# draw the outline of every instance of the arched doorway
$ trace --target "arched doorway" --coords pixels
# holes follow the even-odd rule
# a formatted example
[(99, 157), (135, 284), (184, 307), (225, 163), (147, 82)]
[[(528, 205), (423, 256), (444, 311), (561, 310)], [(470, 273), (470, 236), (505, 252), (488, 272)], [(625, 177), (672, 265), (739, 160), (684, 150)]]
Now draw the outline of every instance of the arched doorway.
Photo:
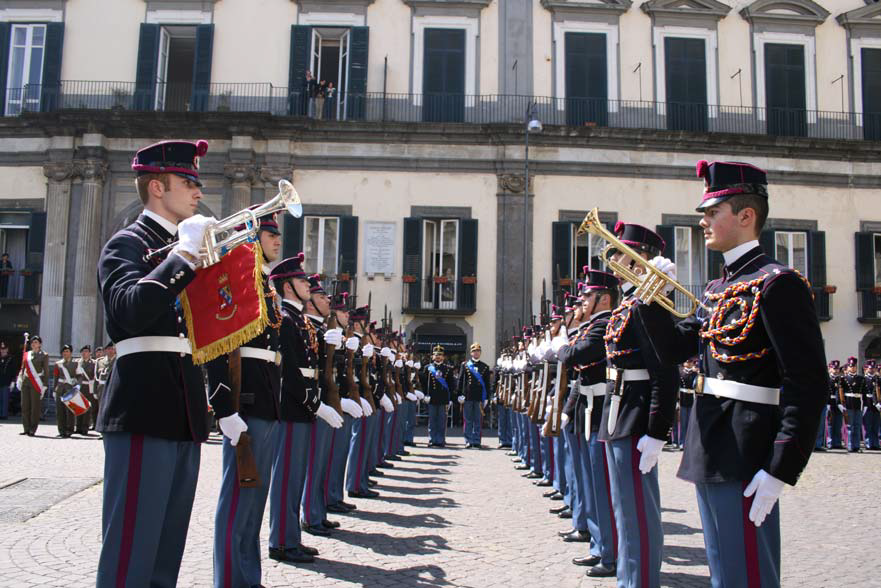
[(468, 344), (468, 336), (459, 325), (449, 322), (428, 322), (417, 326), (409, 331), (410, 341), (415, 343), (417, 353), (423, 357), (423, 364), (430, 360), (430, 355), (434, 346), (439, 345), (444, 347), (447, 362), (455, 366), (464, 361)]

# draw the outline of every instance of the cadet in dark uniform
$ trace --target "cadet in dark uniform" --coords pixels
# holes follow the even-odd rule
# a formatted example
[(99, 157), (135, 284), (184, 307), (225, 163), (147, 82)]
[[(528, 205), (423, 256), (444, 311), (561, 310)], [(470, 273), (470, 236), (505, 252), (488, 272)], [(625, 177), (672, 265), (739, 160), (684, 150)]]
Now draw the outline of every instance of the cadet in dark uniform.
[[(224, 354), (207, 363), (209, 399), (223, 437), (221, 486), (215, 516), (213, 559), (215, 588), (238, 586), (258, 586), (261, 582), (260, 532), (270, 485), (272, 463), (277, 451), (281, 430), (280, 386), (281, 380), (279, 335), (281, 326), (281, 300), (269, 281), (269, 264), (278, 260), (282, 239), (274, 216), (260, 218), (258, 237), (263, 254), (262, 274), (262, 294), (265, 300), (269, 325), (262, 332), (239, 348), (240, 364), (232, 367), (239, 370), (238, 378), (241, 382), (239, 397), (235, 399), (231, 387), (230, 355)], [(241, 434), (247, 430), (259, 480), (257, 487), (241, 487), (236, 452)]]
[[(699, 353), (700, 369), (679, 477), (695, 483), (713, 586), (780, 586), (780, 517), (777, 502), (784, 485), (795, 485), (811, 454), (828, 385), (823, 342), (809, 284), (798, 273), (767, 256), (756, 241), (769, 212), (766, 173), (749, 164), (701, 161), (696, 169), (707, 185), (699, 208), (708, 249), (722, 252), (726, 263), (723, 277), (708, 284), (703, 300), (711, 311), (698, 310), (698, 315), (681, 321), (669, 332), (661, 328), (651, 329), (653, 341), (675, 363)], [(659, 257), (652, 263), (667, 274), (675, 274), (675, 264)]]
[(67, 344), (62, 347), (62, 358), (55, 363), (54, 373), (55, 385), (54, 391), (56, 410), (56, 419), (58, 431), (58, 437), (68, 438), (73, 434), (76, 420), (75, 416), (62, 401), (63, 396), (77, 385), (77, 380), (74, 375), (76, 371), (76, 364), (72, 358), (72, 346)]
[(96, 364), (96, 375), (95, 402), (92, 406), (93, 422), (93, 429), (97, 427), (97, 417), (100, 410), (100, 403), (102, 399), (116, 360), (116, 352), (114, 342), (108, 341), (104, 348), (104, 355)]
[(684, 362), (680, 370), (679, 407), (678, 423), (674, 430), (674, 444), (680, 447), (684, 447), (685, 440), (687, 432), (687, 428), (690, 412), (693, 405), (695, 383), (699, 372), (696, 365), (696, 358), (690, 358)]
[(446, 437), (447, 410), (451, 402), (451, 392), (455, 386), (451, 367), (444, 363), (444, 348), (440, 345), (436, 345), (432, 351), (432, 363), (425, 367), (421, 375), (421, 387), (429, 399), (429, 447), (445, 447)]
[(840, 360), (832, 360), (829, 364), (829, 378), (827, 410), (828, 414), (828, 420), (826, 438), (830, 449), (843, 449), (844, 429), (844, 415), (846, 409), (842, 401), (843, 397), (843, 389)]
[(29, 340), (30, 350), (26, 352), (18, 378), (18, 387), (21, 392), (21, 410), (23, 431), (20, 435), (34, 436), (40, 421), (42, 409), (42, 398), (48, 389), (49, 373), (49, 356), (41, 349), (42, 341), (39, 335), (32, 335)]
[(844, 388), (845, 406), (847, 417), (847, 448), (850, 453), (860, 452), (863, 432), (862, 420), (863, 398), (866, 384), (864, 376), (857, 372), (858, 359), (852, 356), (848, 358), (844, 374), (841, 379), (841, 384)]
[(96, 387), (96, 364), (95, 360), (91, 358), (91, 346), (85, 345), (80, 349), (81, 357), (75, 360), (76, 365), (75, 376), (79, 384), (81, 393), (87, 398), (90, 403), (90, 410), (76, 418), (75, 433), (87, 437), (92, 418), (92, 408), (95, 404), (95, 396), (94, 391)]
[[(371, 452), (371, 444), (372, 432), (376, 423), (375, 412), (379, 412), (379, 406), (375, 407), (371, 404), (372, 398), (368, 399), (366, 395), (373, 395), (375, 385), (373, 371), (374, 346), (372, 337), (365, 326), (367, 319), (368, 310), (366, 306), (356, 314), (355, 333), (361, 335), (360, 362), (355, 363), (362, 392), (361, 401), (363, 416), (354, 422), (347, 466), (346, 483), (346, 489), (350, 497), (367, 498), (376, 498), (378, 493), (369, 489), (368, 466), (368, 459)], [(367, 382), (360, 382), (362, 372), (361, 366), (367, 362)]]
[(577, 366), (580, 375), (575, 404), (574, 419), (576, 442), (584, 444), (579, 453), (581, 462), (576, 464), (576, 475), (581, 477), (586, 525), (586, 535), (590, 545), (588, 556), (573, 559), (576, 565), (590, 566), (585, 575), (593, 577), (607, 577), (616, 575), (617, 538), (610, 491), (607, 482), (609, 471), (605, 448), (598, 435), (602, 418), (601, 403), (606, 393), (606, 352), (604, 339), (612, 308), (617, 306), (619, 281), (614, 275), (585, 267), (585, 280), (582, 291), (582, 312), (587, 321), (573, 342), (558, 349), (558, 358), (568, 367)]
[(301, 545), (300, 510), (307, 471), (311, 434), (316, 416), (336, 428), (342, 425), (342, 419), (333, 408), (321, 402), (318, 381), (319, 341), (317, 331), (312, 321), (304, 315), (304, 304), (311, 298), (310, 284), (302, 267), (304, 257), (302, 253), (279, 263), (269, 276), (277, 292), (282, 295), (282, 320), (280, 338), (282, 365), (281, 413), (283, 429), (279, 447), (273, 462), (270, 492), (270, 520), (269, 557), (278, 561), (299, 562), (312, 562), (314, 551)]
[(458, 381), (458, 398), (463, 407), (464, 435), (466, 443), (466, 448), (480, 448), (483, 411), (488, 399), (488, 387), (490, 383), (490, 369), (488, 365), (480, 360), (481, 352), (481, 344), (474, 342), (470, 347), (471, 358), (460, 366)]
[[(623, 283), (623, 302), (612, 312), (605, 336), (610, 382), (605, 398), (599, 439), (605, 441), (610, 474), (610, 482), (618, 539), (617, 577), (620, 586), (659, 586), (663, 541), (657, 460), (671, 430), (679, 384), (676, 365), (664, 363), (646, 333), (646, 328), (655, 324), (671, 324), (671, 316), (656, 303), (647, 306), (633, 296), (635, 284)], [(662, 252), (666, 244), (656, 233), (642, 226), (618, 222), (614, 230), (616, 237), (649, 260)], [(613, 255), (613, 259), (625, 265), (634, 263), (619, 252)]]
[(865, 447), (869, 450), (881, 450), (881, 442), (879, 442), (879, 421), (881, 421), (881, 389), (881, 378), (876, 373), (876, 365), (875, 360), (867, 359), (864, 365), (865, 369), (864, 373), (865, 383), (863, 397), (864, 412), (863, 417), (863, 422), (865, 433)]
[[(117, 345), (117, 362), (105, 389), (96, 429), (102, 433), (105, 452), (102, 527), (103, 541), (97, 575), (98, 588), (143, 585), (170, 587), (176, 584), (198, 477), (201, 443), (208, 437), (206, 393), (201, 371), (192, 361), (184, 317), (176, 298), (194, 277), (205, 230), (215, 219), (195, 215), (201, 196), (197, 162), (207, 151), (207, 142), (168, 141), (139, 150), (133, 161), (138, 194), (146, 209), (133, 223), (113, 236), (104, 247), (97, 266), (107, 331)], [(179, 235), (178, 243), (165, 258), (146, 255), (174, 242), (175, 232)]]

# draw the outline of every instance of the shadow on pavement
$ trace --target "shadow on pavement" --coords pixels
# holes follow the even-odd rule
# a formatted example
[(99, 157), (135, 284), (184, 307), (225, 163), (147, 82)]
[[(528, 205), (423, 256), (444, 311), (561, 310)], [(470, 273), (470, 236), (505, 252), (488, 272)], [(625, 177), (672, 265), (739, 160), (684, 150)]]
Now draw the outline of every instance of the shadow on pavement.
[(675, 588), (680, 587), (709, 586), (709, 577), (702, 575), (690, 574), (679, 572), (661, 572), (660, 577), (660, 582), (661, 586)]
[[(430, 474), (450, 474), (450, 471), (448, 469), (440, 468), (414, 468), (396, 467), (393, 471), (419, 472)], [(383, 471), (387, 472), (390, 470), (385, 470)]]
[(305, 569), (314, 570), (321, 573), (327, 577), (362, 586), (399, 585), (417, 588), (443, 586), (453, 585), (446, 581), (446, 573), (444, 569), (435, 565), (414, 566), (396, 570), (388, 570), (383, 568), (346, 562), (323, 560), (319, 558)]
[(379, 532), (365, 532), (340, 528), (333, 533), (333, 538), (337, 540), (351, 545), (355, 545), (382, 555), (400, 556), (433, 554), (449, 550), (446, 539), (439, 535), (433, 534), (416, 535), (405, 537), (394, 536)]
[(429, 477), (419, 476), (421, 477), (398, 475), (393, 475), (392, 473), (386, 472), (383, 477), (387, 479), (405, 482), (412, 482), (438, 484), (450, 484), (449, 480), (445, 478), (435, 477)]
[(412, 460), (408, 459), (405, 463), (409, 464), (413, 464), (435, 466), (452, 466), (459, 464), (455, 461), (428, 461)]
[(453, 499), (444, 497), (432, 498), (414, 498), (399, 496), (388, 496), (384, 494), (380, 497), (383, 502), (405, 504), (416, 507), (425, 508), (453, 508), (458, 507), (458, 503)]
[(685, 525), (680, 523), (664, 521), (662, 524), (664, 535), (679, 535), (702, 534), (702, 529)]
[(400, 494), (411, 495), (436, 494), (449, 491), (441, 487), (433, 487), (423, 486), (415, 487), (396, 486), (385, 484), (384, 481), (379, 481), (379, 488), (392, 492)]
[(449, 520), (439, 515), (428, 513), (424, 514), (402, 515), (389, 512), (377, 512), (359, 510), (350, 512), (348, 516), (365, 521), (378, 522), (387, 524), (394, 527), (407, 528), (440, 528), (450, 526)]
[[(663, 561), (668, 564), (679, 566), (708, 566), (705, 548), (701, 547), (694, 547), (665, 545), (663, 552)], [(661, 583), (666, 586), (667, 584)]]

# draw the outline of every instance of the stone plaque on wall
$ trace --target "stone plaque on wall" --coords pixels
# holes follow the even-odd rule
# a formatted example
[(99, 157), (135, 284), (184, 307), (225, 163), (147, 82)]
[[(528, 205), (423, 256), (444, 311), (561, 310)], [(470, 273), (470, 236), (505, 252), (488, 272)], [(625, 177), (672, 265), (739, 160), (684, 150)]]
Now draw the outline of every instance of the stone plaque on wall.
[(388, 276), (394, 273), (396, 251), (395, 246), (396, 222), (364, 221), (364, 233), (363, 262), (364, 272), (369, 275), (382, 273)]

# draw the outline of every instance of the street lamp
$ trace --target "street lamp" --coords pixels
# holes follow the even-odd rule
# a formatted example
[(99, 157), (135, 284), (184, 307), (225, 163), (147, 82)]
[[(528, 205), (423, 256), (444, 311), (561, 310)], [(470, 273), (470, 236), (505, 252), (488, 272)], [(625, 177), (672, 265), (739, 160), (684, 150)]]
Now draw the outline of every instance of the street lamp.
[(537, 107), (537, 103), (533, 99), (527, 106), (524, 120), (525, 124), (524, 136), (525, 140), (525, 171), (524, 175), (525, 183), (524, 187), (523, 232), (523, 273), (522, 314), (524, 324), (528, 324), (527, 310), (528, 302), (528, 291), (529, 285), (527, 281), (528, 255), (528, 231), (529, 181), (529, 134), (535, 132), (542, 132), (543, 126), (536, 113)]

